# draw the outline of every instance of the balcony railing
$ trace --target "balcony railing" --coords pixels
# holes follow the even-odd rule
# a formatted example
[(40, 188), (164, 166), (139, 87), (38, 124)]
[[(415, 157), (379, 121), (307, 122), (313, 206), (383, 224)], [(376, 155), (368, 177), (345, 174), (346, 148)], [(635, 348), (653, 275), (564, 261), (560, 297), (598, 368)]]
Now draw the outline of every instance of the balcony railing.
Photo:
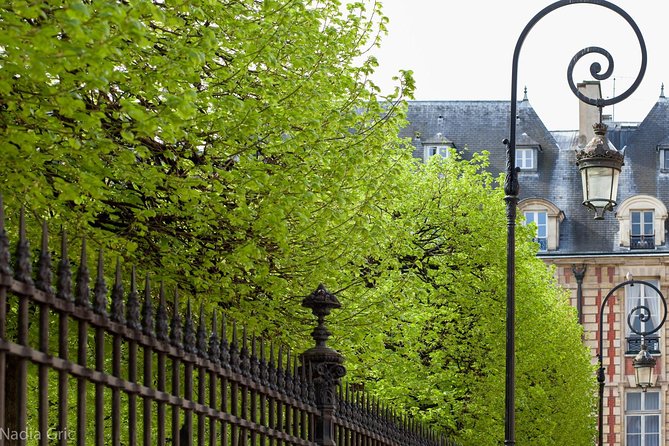
[(630, 238), (630, 245), (631, 249), (654, 249), (655, 245), (654, 236), (651, 235), (649, 236), (640, 235), (642, 236), (634, 236), (633, 234)]
[[(627, 337), (627, 347), (626, 354), (637, 354), (641, 349), (641, 337), (636, 336), (634, 337)], [(659, 337), (646, 337), (645, 341), (648, 348), (649, 353), (654, 354), (660, 354), (659, 345)]]

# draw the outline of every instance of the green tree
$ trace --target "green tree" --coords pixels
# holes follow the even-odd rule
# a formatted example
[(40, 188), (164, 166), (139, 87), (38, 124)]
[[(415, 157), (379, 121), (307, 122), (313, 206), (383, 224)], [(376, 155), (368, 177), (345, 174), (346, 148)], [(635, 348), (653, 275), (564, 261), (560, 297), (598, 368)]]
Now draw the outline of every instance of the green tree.
[[(397, 135), (403, 121), (403, 98), (412, 95), (411, 73), (402, 73), (397, 91), (383, 99), (369, 78), (376, 61), (363, 55), (386, 30), (379, 4), (352, 3), (344, 10), (338, 1), (304, 2), (279, 0), (182, 3), (151, 1), (10, 1), (0, 7), (0, 188), (11, 212), (22, 205), (57, 232), (61, 226), (80, 240), (85, 235), (90, 246), (104, 247), (108, 258), (116, 254), (200, 299), (220, 305), (264, 334), (302, 348), (309, 338), (305, 314), (298, 302), (321, 282), (338, 293), (344, 308), (332, 315), (333, 343), (346, 355), (351, 379), (373, 382), (374, 391), (416, 415), (455, 433), (467, 444), (498, 444), (503, 428), (504, 237), (503, 200), (482, 160), (417, 165)], [(571, 309), (529, 241), (529, 232), (518, 231), (518, 438), (529, 444), (583, 444), (591, 433), (592, 387), (589, 360)]]
[[(352, 332), (361, 333), (346, 349), (351, 379), (370, 383), (374, 391), (419, 417), (442, 427), (467, 445), (498, 445), (504, 436), (506, 224), (502, 190), (487, 171), (487, 156), (476, 154), (471, 162), (453, 159), (432, 161), (411, 173), (392, 211), (392, 224), (398, 228), (388, 248), (388, 255), (375, 265), (375, 287), (351, 310), (368, 313), (366, 330), (347, 329), (337, 341), (344, 345)], [(565, 291), (558, 286), (550, 269), (536, 256), (537, 246), (532, 240), (532, 228), (518, 226), (516, 284), (517, 292), (517, 435), (519, 443), (537, 445), (589, 445), (593, 442), (595, 381), (588, 350), (581, 342), (582, 331)]]
[(14, 209), (22, 204), (56, 230), (62, 226), (130, 262), (138, 261), (166, 281), (202, 298), (213, 297), (244, 314), (293, 314), (297, 300), (321, 282), (345, 287), (352, 281), (347, 269), (364, 253), (374, 253), (382, 236), (374, 222), (380, 212), (374, 202), (394, 192), (392, 180), (409, 154), (399, 148), (397, 131), (401, 116), (397, 109), (400, 97), (412, 94), (411, 74), (405, 72), (396, 92), (386, 98), (383, 108), (377, 100), (378, 89), (368, 78), (377, 62), (363, 55), (385, 30), (379, 5), (351, 4), (344, 10), (338, 1), (310, 2), (263, 0), (180, 3), (140, 0), (127, 2), (83, 1), (8, 2), (2, 7), (0, 23), (0, 133), (0, 176), (7, 206)]

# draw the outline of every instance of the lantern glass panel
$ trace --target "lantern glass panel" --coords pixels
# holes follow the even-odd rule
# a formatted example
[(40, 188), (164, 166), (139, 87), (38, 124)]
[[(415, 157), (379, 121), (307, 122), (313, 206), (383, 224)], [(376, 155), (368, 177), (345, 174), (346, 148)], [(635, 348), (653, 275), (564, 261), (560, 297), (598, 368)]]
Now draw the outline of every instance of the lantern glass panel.
[(604, 208), (615, 203), (617, 195), (619, 171), (611, 167), (599, 167), (591, 166), (581, 170), (583, 186), (583, 200), (598, 208)]
[(647, 366), (639, 367), (635, 367), (636, 384), (644, 389), (653, 385), (654, 379), (654, 366), (650, 364)]

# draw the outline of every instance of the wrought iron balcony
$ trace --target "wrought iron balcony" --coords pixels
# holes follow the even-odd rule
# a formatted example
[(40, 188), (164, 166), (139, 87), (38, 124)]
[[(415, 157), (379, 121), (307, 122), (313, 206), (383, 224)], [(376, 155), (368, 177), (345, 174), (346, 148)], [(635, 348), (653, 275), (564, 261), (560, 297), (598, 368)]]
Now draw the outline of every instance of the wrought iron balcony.
[(630, 249), (655, 249), (655, 239), (653, 235), (647, 236), (642, 235), (640, 236), (636, 236), (632, 235), (630, 238)]
[[(637, 336), (632, 337), (627, 337), (627, 345), (626, 354), (637, 354), (641, 349), (641, 337)], [(660, 354), (659, 345), (659, 337), (655, 336), (653, 337), (646, 337), (645, 341), (648, 347), (648, 352), (652, 354)]]

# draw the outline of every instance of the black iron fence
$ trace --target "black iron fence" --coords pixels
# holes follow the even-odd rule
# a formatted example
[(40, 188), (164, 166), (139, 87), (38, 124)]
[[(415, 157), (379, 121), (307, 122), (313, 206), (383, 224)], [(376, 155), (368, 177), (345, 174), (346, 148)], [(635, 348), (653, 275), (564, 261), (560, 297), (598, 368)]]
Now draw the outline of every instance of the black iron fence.
[(12, 262), (0, 203), (0, 394), (0, 445), (28, 444), (163, 445), (277, 445), (366, 445), (455, 445), (451, 441), (360, 392), (352, 392), (340, 382), (345, 373), (342, 356), (325, 344), (330, 334), (323, 321), (332, 308), (340, 306), (335, 296), (321, 286), (302, 302), (319, 320), (312, 334), (317, 344), (298, 358), (255, 337), (225, 319), (224, 315), (194, 315), (189, 301), (185, 314), (177, 312), (178, 294), (173, 295), (171, 306), (161, 286), (156, 305), (147, 276), (141, 299), (133, 268), (126, 296), (119, 263), (110, 293), (104, 279), (103, 256), (99, 254), (95, 281), (91, 284), (85, 241), (73, 283), (66, 236), (62, 236), (61, 255), (54, 275), (45, 225), (34, 275), (22, 211), (16, 253)]

